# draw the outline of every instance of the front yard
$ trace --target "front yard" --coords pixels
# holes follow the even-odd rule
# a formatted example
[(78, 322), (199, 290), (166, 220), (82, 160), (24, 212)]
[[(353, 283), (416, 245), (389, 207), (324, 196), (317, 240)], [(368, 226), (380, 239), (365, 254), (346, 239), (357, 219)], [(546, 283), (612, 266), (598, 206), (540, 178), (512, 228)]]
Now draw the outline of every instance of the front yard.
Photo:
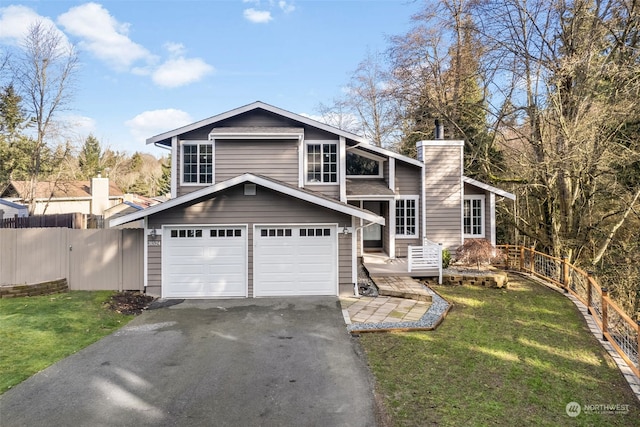
[(71, 291), (73, 292), (52, 295), (6, 299), (0, 299), (0, 351), (2, 355), (0, 359), (0, 394), (8, 389), (59, 360), (81, 349), (107, 335), (127, 323), (134, 316), (121, 314), (107, 309), (104, 305), (114, 293), (110, 291)]
[[(569, 299), (533, 281), (516, 277), (512, 278), (508, 291), (468, 286), (434, 286), (434, 290), (454, 305), (447, 318), (436, 331), (420, 332), (362, 334), (360, 339), (378, 383), (378, 391), (384, 403), (392, 425), (404, 426), (523, 425), (591, 425), (636, 426), (640, 417), (640, 405), (613, 361), (589, 331), (581, 314)], [(567, 415), (567, 405), (574, 401), (584, 408), (577, 417)], [(615, 405), (612, 412), (597, 405)]]

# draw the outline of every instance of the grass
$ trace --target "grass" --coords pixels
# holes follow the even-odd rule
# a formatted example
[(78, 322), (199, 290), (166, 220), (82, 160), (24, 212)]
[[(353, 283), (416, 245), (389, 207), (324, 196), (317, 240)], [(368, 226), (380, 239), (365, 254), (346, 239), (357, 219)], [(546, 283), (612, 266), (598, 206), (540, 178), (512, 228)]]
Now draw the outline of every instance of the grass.
[[(562, 295), (528, 279), (511, 276), (510, 289), (503, 290), (466, 286), (438, 286), (433, 288), (454, 305), (446, 319), (436, 331), (395, 333), (362, 334), (360, 339), (376, 379), (377, 387), (392, 425), (403, 426), (437, 426), (530, 425), (544, 426), (579, 425), (637, 426), (640, 418), (640, 405), (616, 365), (588, 329), (582, 316), (570, 300)], [(566, 405), (574, 401), (582, 405), (628, 405), (628, 412), (604, 413), (593, 407), (573, 418), (566, 414)]]
[(48, 366), (98, 340), (124, 325), (134, 317), (111, 312), (103, 305), (114, 292), (108, 291), (73, 291), (68, 293), (34, 297), (0, 299), (0, 378), (0, 394)]

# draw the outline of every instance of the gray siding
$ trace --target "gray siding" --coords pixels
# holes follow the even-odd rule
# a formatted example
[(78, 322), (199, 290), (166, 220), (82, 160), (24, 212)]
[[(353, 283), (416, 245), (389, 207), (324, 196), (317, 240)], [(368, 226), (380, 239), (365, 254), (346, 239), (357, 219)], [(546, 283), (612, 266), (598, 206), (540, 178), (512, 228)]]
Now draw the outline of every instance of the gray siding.
[[(422, 168), (396, 160), (395, 171), (395, 188), (396, 194), (406, 196), (418, 196), (421, 198), (417, 201), (418, 219), (419, 217), (418, 230), (418, 238), (412, 239), (400, 238), (396, 237), (395, 244), (395, 253), (396, 257), (408, 257), (408, 245), (414, 246), (421, 245), (422, 219), (421, 186), (422, 180), (421, 178)], [(395, 203), (393, 207), (395, 210)]]
[(162, 272), (161, 253), (161, 246), (148, 246), (148, 250), (147, 254), (148, 258), (147, 275), (147, 293), (154, 296), (161, 296), (161, 276)]
[[(249, 295), (253, 295), (253, 224), (300, 224), (337, 223), (340, 228), (351, 225), (351, 217), (325, 208), (284, 195), (262, 187), (258, 187), (256, 196), (243, 196), (243, 184), (231, 188), (210, 199), (203, 200), (186, 207), (176, 207), (149, 217), (149, 228), (159, 228), (163, 225), (174, 225), (191, 224), (195, 225), (216, 224), (231, 224), (248, 225), (248, 267)], [(339, 236), (339, 262), (338, 271), (340, 292), (352, 288), (351, 239)], [(148, 286), (161, 287), (161, 275), (149, 276)]]
[(443, 146), (439, 145), (431, 146), (422, 146), (424, 151), (425, 169), (426, 217), (427, 238), (438, 243), (443, 243), (445, 248), (456, 249), (462, 242), (462, 147), (457, 145)]
[(224, 181), (245, 173), (250, 173), (267, 176), (296, 186), (298, 185), (298, 140), (216, 140), (214, 159), (215, 165), (214, 170), (216, 183)]
[(401, 195), (421, 195), (421, 168), (400, 161), (396, 161), (395, 174), (395, 193)]

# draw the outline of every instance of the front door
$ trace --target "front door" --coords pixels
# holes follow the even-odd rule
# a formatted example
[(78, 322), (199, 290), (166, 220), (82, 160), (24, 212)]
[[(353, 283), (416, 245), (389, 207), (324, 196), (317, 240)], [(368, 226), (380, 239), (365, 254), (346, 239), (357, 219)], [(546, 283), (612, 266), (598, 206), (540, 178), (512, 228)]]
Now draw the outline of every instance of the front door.
[[(384, 227), (379, 224), (375, 224), (364, 227), (363, 232), (363, 245), (365, 250), (381, 250), (383, 247), (383, 235)], [(384, 216), (384, 209), (385, 205), (383, 202), (373, 201), (365, 201), (363, 204), (363, 208), (381, 216)]]

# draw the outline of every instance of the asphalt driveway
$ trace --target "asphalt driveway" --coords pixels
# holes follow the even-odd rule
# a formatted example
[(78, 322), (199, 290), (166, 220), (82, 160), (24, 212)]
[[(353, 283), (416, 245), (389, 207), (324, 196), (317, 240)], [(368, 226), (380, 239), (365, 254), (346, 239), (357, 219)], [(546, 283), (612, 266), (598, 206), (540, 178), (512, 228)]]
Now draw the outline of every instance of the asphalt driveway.
[(346, 332), (338, 299), (328, 297), (189, 301), (145, 312), (119, 331), (50, 367), (0, 396), (0, 423), (3, 427), (24, 426), (374, 426), (376, 422), (372, 380), (354, 339)]

